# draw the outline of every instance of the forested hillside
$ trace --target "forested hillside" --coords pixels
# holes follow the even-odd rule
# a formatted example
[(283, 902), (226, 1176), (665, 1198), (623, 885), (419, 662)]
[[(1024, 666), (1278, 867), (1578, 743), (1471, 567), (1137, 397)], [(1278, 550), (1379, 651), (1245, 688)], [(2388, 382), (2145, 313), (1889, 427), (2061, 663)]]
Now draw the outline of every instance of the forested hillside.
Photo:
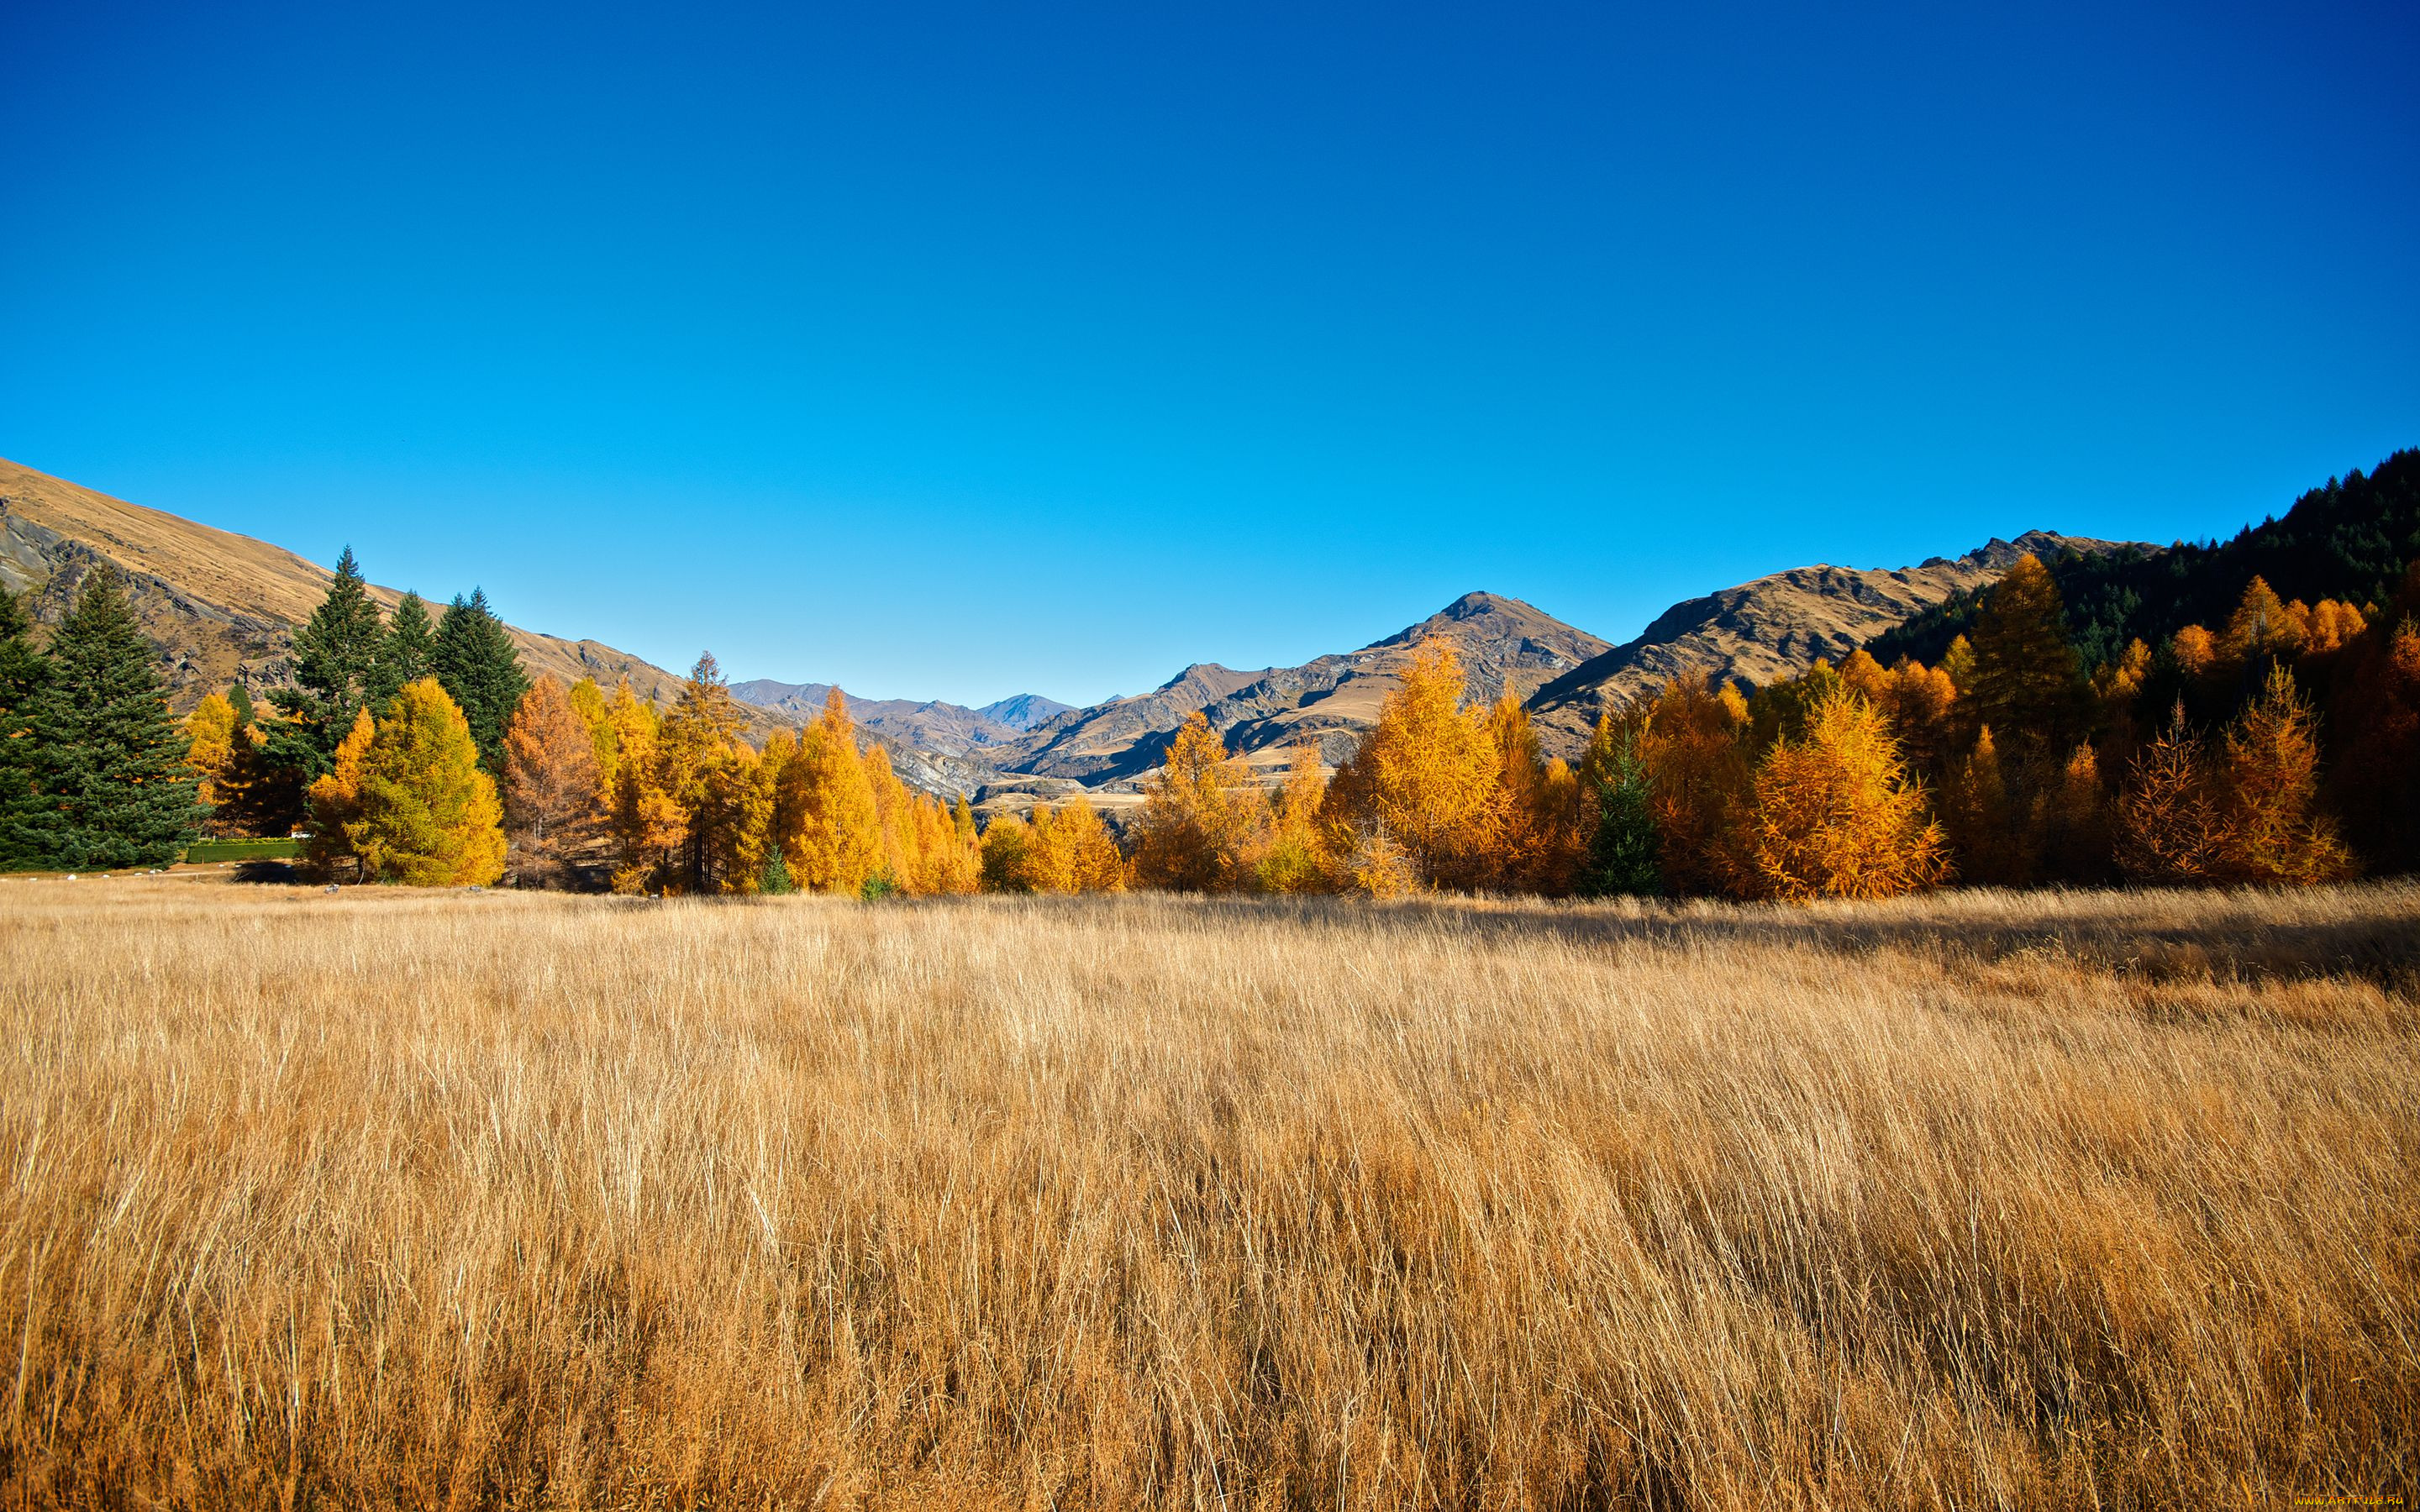
[[(2282, 600), (2318, 603), (2325, 598), (2369, 609), (2390, 602), (2406, 563), (2420, 555), (2420, 448), (2397, 451), (2366, 475), (2358, 470), (2304, 495), (2284, 517), (2246, 528), (2225, 543), (2180, 543), (2167, 551), (2043, 556), (2066, 606), (2071, 640), (2086, 668), (2116, 662), (2133, 639), (2157, 646), (2189, 625), (2224, 622), (2251, 579), (2260, 577)], [(1967, 590), (1873, 638), (1865, 649), (1886, 667), (1904, 655), (1930, 665), (1938, 661), (1957, 636), (1970, 632), (1988, 588)]]

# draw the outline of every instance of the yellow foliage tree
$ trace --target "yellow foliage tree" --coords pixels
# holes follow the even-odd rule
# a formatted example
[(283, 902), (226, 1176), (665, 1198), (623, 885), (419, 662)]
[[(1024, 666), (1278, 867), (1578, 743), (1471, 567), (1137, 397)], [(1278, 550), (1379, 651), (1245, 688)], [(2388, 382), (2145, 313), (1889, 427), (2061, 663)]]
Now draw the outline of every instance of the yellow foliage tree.
[(860, 897), (883, 864), (883, 828), (874, 788), (842, 691), (834, 687), (820, 716), (802, 733), (797, 754), (786, 763), (777, 780), (775, 833), (798, 886), (816, 891)]
[(332, 769), (310, 783), (305, 797), (311, 830), (304, 851), (305, 866), (315, 874), (327, 878), (359, 862), (347, 829), (360, 814), (360, 794), (365, 760), (376, 734), (375, 722), (368, 709), (358, 710), (353, 725), (334, 753)]
[(1172, 738), (1160, 769), (1147, 788), (1144, 808), (1136, 822), (1135, 874), (1148, 886), (1178, 890), (1210, 892), (1235, 890), (1250, 884), (1270, 824), (1267, 803), (1245, 763), (1232, 758), (1202, 711), (1188, 716)]
[(1668, 681), (1649, 710), (1635, 748), (1650, 785), (1649, 810), (1656, 829), (1657, 857), (1665, 888), (1677, 894), (1712, 892), (1729, 885), (1738, 869), (1726, 845), (1733, 832), (1732, 816), (1748, 793), (1750, 770), (1744, 741), (1750, 722), (1746, 704), (1733, 687), (1715, 689), (1706, 676), (1699, 674)]
[(2317, 810), (2319, 754), (2316, 717), (2297, 690), (2293, 678), (2282, 664), (2272, 665), (2261, 695), (2244, 707), (2226, 732), (2219, 755), (2220, 795), (2226, 819), (2222, 852), (2226, 879), (2263, 885), (2306, 885), (2340, 879), (2352, 873), (2352, 858), (2330, 818)]
[(2218, 642), (2207, 628), (2196, 624), (2185, 625), (2176, 632), (2170, 642), (2170, 656), (2180, 672), (2189, 680), (2205, 684), (2221, 674), (2222, 665)]
[(516, 708), (505, 731), (504, 797), (509, 841), (518, 848), (517, 874), (524, 885), (559, 883), (566, 876), (567, 857), (593, 838), (600, 815), (594, 734), (559, 679), (544, 674), (532, 685)]
[(1032, 844), (1032, 828), (1021, 815), (1006, 813), (996, 816), (983, 828), (980, 836), (981, 877), (983, 887), (991, 891), (1016, 892), (1031, 891), (1026, 857)]
[(2096, 750), (2088, 742), (2072, 751), (2055, 784), (2038, 795), (2031, 821), (2032, 847), (2045, 872), (2055, 880), (2075, 883), (2100, 883), (2109, 880), (2112, 868), (2111, 819)]
[(344, 825), (347, 841), (367, 876), (407, 885), (434, 887), (490, 885), (503, 873), (505, 844), (495, 784), (478, 765), (478, 751), (460, 711), (433, 676), (407, 684), (390, 702), (360, 761), (356, 816)]
[(1973, 749), (1956, 764), (1942, 805), (1946, 833), (1959, 859), (1960, 873), (1967, 882), (1995, 886), (2022, 886), (2033, 880), (2034, 856), (2030, 840), (2011, 795), (1991, 726), (1981, 726)]
[(1351, 827), (1401, 849), (1424, 883), (1453, 887), (1477, 886), (1484, 880), (1492, 845), (1500, 764), (1484, 711), (1463, 709), (1464, 671), (1450, 644), (1434, 637), (1418, 649), (1351, 764), (1330, 790), (1331, 800), (1346, 807)]
[(1755, 773), (1750, 806), (1745, 816), (1743, 881), (1750, 894), (1802, 902), (1820, 898), (1881, 899), (1937, 885), (1948, 872), (1941, 827), (1927, 817), (1923, 792), (1905, 771), (1899, 748), (1880, 713), (1845, 687), (1828, 694), (1809, 713), (1805, 741), (1782, 741), (1767, 753)]
[[(568, 688), (566, 697), (572, 710), (590, 738), (600, 810), (610, 809), (617, 773), (617, 745), (613, 705), (593, 677), (583, 677)], [(622, 695), (628, 694), (626, 681), (617, 689)]]
[(2249, 580), (2217, 643), (2219, 664), (2228, 671), (2241, 670), (2257, 658), (2268, 656), (2290, 658), (2298, 654), (2308, 628), (2307, 609), (2299, 624), (2289, 606), (2281, 601), (2262, 577), (2256, 575)]
[(2189, 728), (2180, 701), (2166, 728), (2136, 755), (2116, 814), (2116, 861), (2126, 877), (2138, 884), (2188, 885), (2220, 880), (2224, 872), (2226, 822), (2201, 740)]
[(1030, 824), (1009, 815), (994, 821), (985, 836), (984, 871), (986, 883), (1001, 890), (1062, 895), (1125, 889), (1128, 868), (1105, 825), (1088, 801), (1078, 796), (1054, 809), (1037, 809)]
[(182, 724), (187, 744), (186, 764), (196, 779), (198, 799), (209, 808), (208, 832), (218, 837), (237, 833), (241, 782), (240, 744), (251, 732), (240, 729), (233, 704), (222, 694), (212, 693), (205, 697)]
[(1280, 893), (1329, 892), (1337, 885), (1333, 864), (1325, 848), (1321, 817), (1329, 782), (1317, 743), (1305, 741), (1294, 748), (1284, 779), (1270, 808), (1269, 841), (1256, 865), (1255, 886), (1263, 892)]

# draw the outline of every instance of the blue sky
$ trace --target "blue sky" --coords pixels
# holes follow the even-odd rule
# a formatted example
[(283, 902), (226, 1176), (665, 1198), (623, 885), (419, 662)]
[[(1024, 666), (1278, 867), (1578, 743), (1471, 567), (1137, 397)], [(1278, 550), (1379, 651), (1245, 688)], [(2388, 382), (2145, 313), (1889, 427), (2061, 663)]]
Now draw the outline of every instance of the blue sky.
[(1027, 689), (1078, 702), (1151, 687), (1195, 658), (1257, 667), (1365, 643), (1483, 586), (1621, 640), (1674, 599), (1807, 561), (1894, 566), (2033, 527), (2160, 540), (2232, 532), (2329, 476), (2420, 441), (2420, 7), (130, 7), (29, 0), (0, 21), (11, 87), (0, 97), (0, 455), (328, 560), (351, 542), (375, 579), (442, 596), (478, 582), (516, 624), (604, 640), (675, 668), (710, 647), (730, 671), (972, 702)]

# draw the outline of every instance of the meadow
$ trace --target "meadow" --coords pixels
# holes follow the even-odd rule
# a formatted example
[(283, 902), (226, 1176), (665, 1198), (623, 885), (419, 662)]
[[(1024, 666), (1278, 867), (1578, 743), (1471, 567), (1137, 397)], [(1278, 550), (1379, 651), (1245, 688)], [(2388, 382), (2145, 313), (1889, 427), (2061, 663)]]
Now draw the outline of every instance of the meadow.
[(386, 888), (287, 889), (183, 876), (0, 885), (0, 1504), (147, 1506), (2286, 1506), (2305, 1496), (2413, 1496), (2420, 1432), (2420, 887), (2405, 884), (2275, 893), (1963, 893), (1808, 908), (1114, 897), (682, 902)]

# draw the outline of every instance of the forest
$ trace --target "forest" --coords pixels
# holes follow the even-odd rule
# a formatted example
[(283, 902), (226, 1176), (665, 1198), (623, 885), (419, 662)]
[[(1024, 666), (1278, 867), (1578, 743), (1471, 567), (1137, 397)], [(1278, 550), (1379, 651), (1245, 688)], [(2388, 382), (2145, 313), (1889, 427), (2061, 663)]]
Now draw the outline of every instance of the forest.
[[(437, 617), (413, 594), (382, 616), (349, 550), (296, 644), (292, 680), (260, 703), (237, 685), (174, 722), (115, 573), (98, 568), (44, 648), (20, 605), (0, 594), (0, 866), (73, 870), (166, 865), (197, 838), (303, 835), (300, 869), (326, 882), (541, 887), (669, 895), (826, 893), (870, 899), (977, 892), (1417, 893), (1880, 899), (1947, 885), (2302, 885), (2420, 867), (2420, 565), (2384, 566), (2415, 497), (2420, 453), (2400, 453), (2373, 475), (2336, 482), (2235, 542), (2133, 563), (2019, 562), (1988, 592), (1937, 620), (1758, 689), (1685, 678), (1603, 717), (1578, 762), (1546, 758), (1518, 700), (1475, 704), (1450, 643), (1419, 646), (1354, 756), (1331, 771), (1305, 746), (1273, 785), (1231, 754), (1199, 713), (1178, 730), (1139, 810), (1120, 830), (1082, 797), (990, 819), (910, 788), (854, 726), (839, 690), (808, 726), (755, 744), (712, 656), (703, 656), (667, 707), (617, 687), (528, 678), (483, 594), (458, 597)], [(2284, 596), (2262, 572), (2212, 585), (2245, 565), (2273, 566), (2289, 588), (2351, 582), (2361, 598)], [(1899, 649), (1946, 631), (1931, 661)], [(2152, 611), (2143, 573), (2170, 585)]]

